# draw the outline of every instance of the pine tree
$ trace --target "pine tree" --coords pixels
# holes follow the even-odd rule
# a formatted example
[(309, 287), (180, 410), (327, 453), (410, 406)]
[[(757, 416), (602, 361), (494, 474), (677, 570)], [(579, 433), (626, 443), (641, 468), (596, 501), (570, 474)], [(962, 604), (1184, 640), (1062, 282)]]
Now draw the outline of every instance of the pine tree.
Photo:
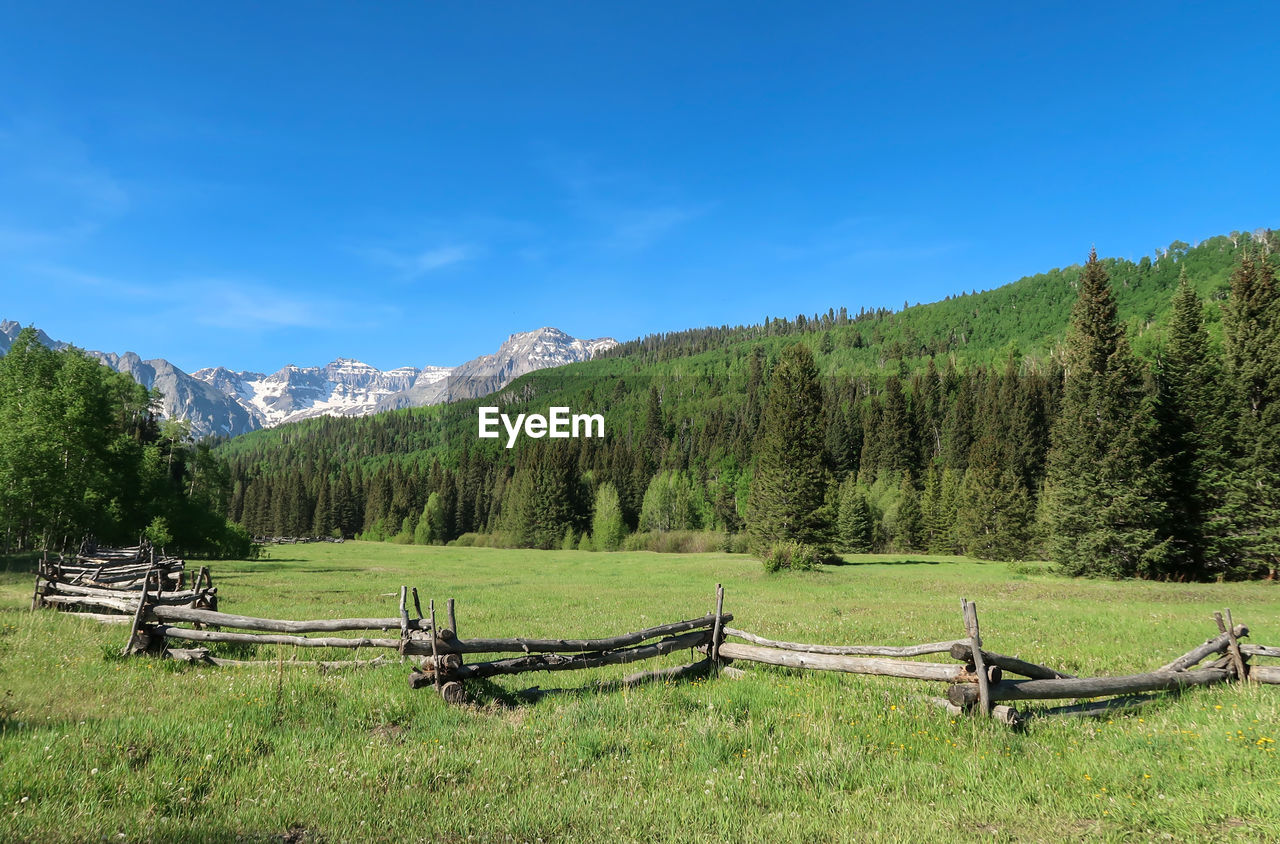
[(311, 533), (314, 537), (327, 537), (332, 529), (332, 506), (329, 480), (327, 476), (322, 476), (317, 496)]
[(1158, 476), (1159, 463), (1150, 446), (1157, 434), (1152, 406), (1145, 396), (1142, 369), (1132, 354), (1117, 316), (1106, 270), (1093, 251), (1079, 279), (1078, 295), (1068, 330), (1061, 411), (1053, 427), (1046, 488), (1051, 556), (1065, 573), (1075, 575), (1152, 576), (1163, 570), (1169, 540), (1158, 535), (1164, 512)]
[(828, 527), (824, 504), (826, 478), (823, 465), (822, 396), (816, 364), (810, 350), (804, 344), (795, 344), (784, 350), (773, 373), (756, 446), (756, 462), (749, 501), (748, 529), (757, 548), (766, 548), (773, 543), (788, 540), (817, 544), (825, 543)]
[(1217, 360), (1210, 353), (1208, 336), (1203, 324), (1202, 303), (1189, 282), (1183, 266), (1172, 307), (1167, 340), (1157, 360), (1158, 391), (1157, 412), (1160, 428), (1159, 446), (1165, 458), (1166, 500), (1168, 505), (1166, 531), (1172, 540), (1168, 576), (1180, 579), (1196, 579), (1210, 573), (1210, 568), (1221, 570), (1221, 564), (1208, 562), (1222, 557), (1209, 534), (1209, 514), (1215, 509), (1214, 492), (1232, 468), (1225, 462), (1221, 375)]
[(936, 553), (953, 554), (960, 552), (957, 529), (957, 522), (961, 499), (961, 480), (951, 468), (947, 468), (941, 473), (938, 509), (934, 531), (934, 535), (936, 544), (928, 549)]
[(1274, 580), (1280, 567), (1280, 290), (1274, 269), (1261, 254), (1249, 250), (1232, 276), (1231, 293), (1223, 314), (1224, 348), (1233, 409), (1239, 421), (1234, 432), (1235, 472), (1226, 487), (1218, 518), (1225, 527), (1224, 545), (1229, 548), (1229, 573), (1235, 576), (1262, 574)]
[(894, 532), (893, 537), (896, 548), (902, 553), (921, 549), (924, 530), (924, 522), (919, 495), (911, 480), (910, 473), (904, 473), (899, 489), (899, 498), (897, 514), (894, 524)]
[(872, 549), (874, 519), (865, 492), (858, 484), (855, 477), (851, 473), (841, 485), (837, 525), (837, 538), (840, 550), (852, 553), (869, 553)]

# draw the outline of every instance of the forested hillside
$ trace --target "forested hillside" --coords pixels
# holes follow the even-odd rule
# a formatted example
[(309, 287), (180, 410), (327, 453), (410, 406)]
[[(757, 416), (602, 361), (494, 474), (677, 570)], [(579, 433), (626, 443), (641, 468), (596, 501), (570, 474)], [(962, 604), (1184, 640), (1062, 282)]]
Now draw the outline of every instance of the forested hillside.
[[(837, 548), (955, 551), (993, 559), (1043, 556), (1053, 544), (1044, 488), (1072, 345), (1066, 340), (1083, 268), (1076, 266), (893, 313), (839, 310), (748, 326), (697, 329), (624, 343), (598, 360), (528, 375), (490, 399), (354, 419), (325, 418), (236, 438), (217, 447), (231, 468), (230, 516), (256, 534), (354, 534), (406, 542), (440, 542), (479, 532), (490, 536), (467, 539), (546, 547), (550, 545), (661, 547), (653, 538), (685, 530), (735, 533), (744, 529), (768, 388), (783, 350), (799, 342), (813, 351), (820, 384), (825, 499), (820, 516)], [(1232, 282), (1254, 253), (1265, 270), (1275, 265), (1276, 235), (1216, 237), (1193, 247), (1176, 242), (1154, 259), (1097, 261), (1114, 301), (1117, 331), (1137, 354), (1133, 371), (1141, 401), (1164, 409), (1162, 442), (1171, 424), (1166, 350), (1186, 347), (1186, 331), (1201, 332), (1201, 356), (1237, 373), (1276, 352), (1263, 342), (1238, 361), (1241, 337), (1224, 337), (1223, 314), (1231, 311)], [(476, 437), (477, 406), (495, 403), (511, 415), (559, 406), (605, 414), (605, 439), (523, 440), (512, 450)], [(1175, 549), (1104, 573), (1167, 577), (1248, 576), (1274, 569), (1258, 549), (1188, 553)], [(1182, 317), (1173, 318), (1180, 277), (1185, 278)], [(1271, 299), (1261, 304), (1257, 320), (1277, 319)], [(1223, 410), (1235, 400), (1224, 395), (1208, 401)], [(1162, 471), (1176, 461), (1167, 454), (1156, 460)], [(1188, 306), (1201, 318), (1192, 327), (1186, 318)], [(1249, 414), (1268, 403), (1255, 396)], [(600, 517), (615, 510), (620, 526)]]
[(190, 444), (188, 424), (176, 421), (157, 422), (157, 397), (128, 376), (114, 371), (74, 347), (48, 348), (32, 327), (23, 328), (0, 361), (0, 554), (16, 550), (73, 548), (88, 534), (108, 544), (133, 544), (144, 538), (182, 553), (243, 556), (251, 550), (248, 535), (225, 518), (230, 481), (225, 463), (212, 456), (209, 444)]

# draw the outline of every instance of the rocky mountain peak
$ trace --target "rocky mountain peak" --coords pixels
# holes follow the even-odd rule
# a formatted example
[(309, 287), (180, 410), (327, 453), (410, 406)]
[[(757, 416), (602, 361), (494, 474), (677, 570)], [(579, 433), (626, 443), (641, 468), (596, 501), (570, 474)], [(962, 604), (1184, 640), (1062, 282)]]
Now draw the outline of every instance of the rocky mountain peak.
[[(337, 357), (326, 365), (308, 367), (289, 364), (270, 374), (246, 371), (236, 372), (221, 366), (207, 367), (188, 374), (164, 359), (143, 360), (135, 353), (88, 352), (104, 364), (129, 375), (146, 387), (158, 389), (163, 395), (162, 416), (190, 419), (196, 437), (214, 434), (232, 436), (252, 430), (321, 415), (362, 415), (402, 407), (419, 406), (482, 396), (500, 389), (515, 378), (532, 371), (590, 359), (597, 352), (617, 344), (610, 338), (581, 340), (550, 326), (510, 335), (495, 354), (481, 356), (458, 367), (404, 366), (385, 371), (353, 358)], [(23, 326), (13, 320), (0, 321), (0, 355), (7, 351)], [(54, 349), (66, 346), (39, 331), (40, 342)]]

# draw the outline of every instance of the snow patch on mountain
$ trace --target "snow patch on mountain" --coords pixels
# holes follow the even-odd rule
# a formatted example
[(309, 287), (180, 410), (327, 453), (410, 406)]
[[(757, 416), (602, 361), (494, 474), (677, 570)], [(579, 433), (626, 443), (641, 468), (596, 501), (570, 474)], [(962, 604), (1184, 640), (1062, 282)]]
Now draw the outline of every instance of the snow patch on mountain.
[[(322, 367), (286, 366), (271, 374), (249, 371), (236, 372), (220, 366), (201, 369), (189, 374), (163, 359), (144, 360), (131, 351), (122, 355), (92, 351), (86, 352), (114, 370), (130, 374), (139, 384), (162, 393), (161, 417), (190, 419), (194, 436), (216, 435), (233, 436), (257, 429), (324, 415), (360, 416), (401, 407), (414, 407), (488, 395), (528, 372), (586, 360), (618, 344), (611, 338), (581, 340), (549, 326), (534, 331), (512, 334), (494, 354), (482, 356), (455, 367), (405, 366), (383, 371), (361, 361), (340, 357)], [(0, 320), (0, 354), (7, 352), (22, 327), (18, 322)], [(38, 332), (38, 340), (55, 350), (67, 345)]]

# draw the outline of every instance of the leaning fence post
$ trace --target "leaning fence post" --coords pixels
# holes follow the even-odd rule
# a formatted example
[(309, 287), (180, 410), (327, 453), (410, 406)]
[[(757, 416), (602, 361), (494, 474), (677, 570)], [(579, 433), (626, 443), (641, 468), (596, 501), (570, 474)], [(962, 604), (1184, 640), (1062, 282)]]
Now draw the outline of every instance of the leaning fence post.
[(982, 653), (982, 645), (976, 609), (976, 605), (966, 599), (962, 598), (962, 612), (969, 641), (976, 674), (979, 694), (979, 705), (984, 716), (989, 716), (992, 712), (988, 679)]
[(437, 637), (438, 629), (436, 623), (434, 607), (434, 599), (430, 599), (429, 604), (429, 620), (431, 632), (432, 667), (433, 671), (434, 685), (437, 692), (440, 692), (441, 687), (440, 672), (440, 663), (437, 644)]
[(1229, 653), (1237, 674), (1237, 681), (1247, 683), (1248, 677), (1247, 671), (1235, 632), (1230, 611), (1228, 607), (1221, 613), (1215, 612), (1213, 616), (1221, 633), (1227, 636)]
[(720, 665), (720, 646), (722, 635), (722, 624), (724, 593), (722, 585), (718, 583), (716, 587), (716, 605), (710, 656), (713, 663), (718, 669)]
[(142, 590), (139, 596), (139, 602), (131, 625), (127, 642), (121, 653), (126, 656), (146, 650), (150, 646), (149, 636), (140, 633), (148, 608), (148, 589), (154, 567), (151, 567), (144, 576)]

